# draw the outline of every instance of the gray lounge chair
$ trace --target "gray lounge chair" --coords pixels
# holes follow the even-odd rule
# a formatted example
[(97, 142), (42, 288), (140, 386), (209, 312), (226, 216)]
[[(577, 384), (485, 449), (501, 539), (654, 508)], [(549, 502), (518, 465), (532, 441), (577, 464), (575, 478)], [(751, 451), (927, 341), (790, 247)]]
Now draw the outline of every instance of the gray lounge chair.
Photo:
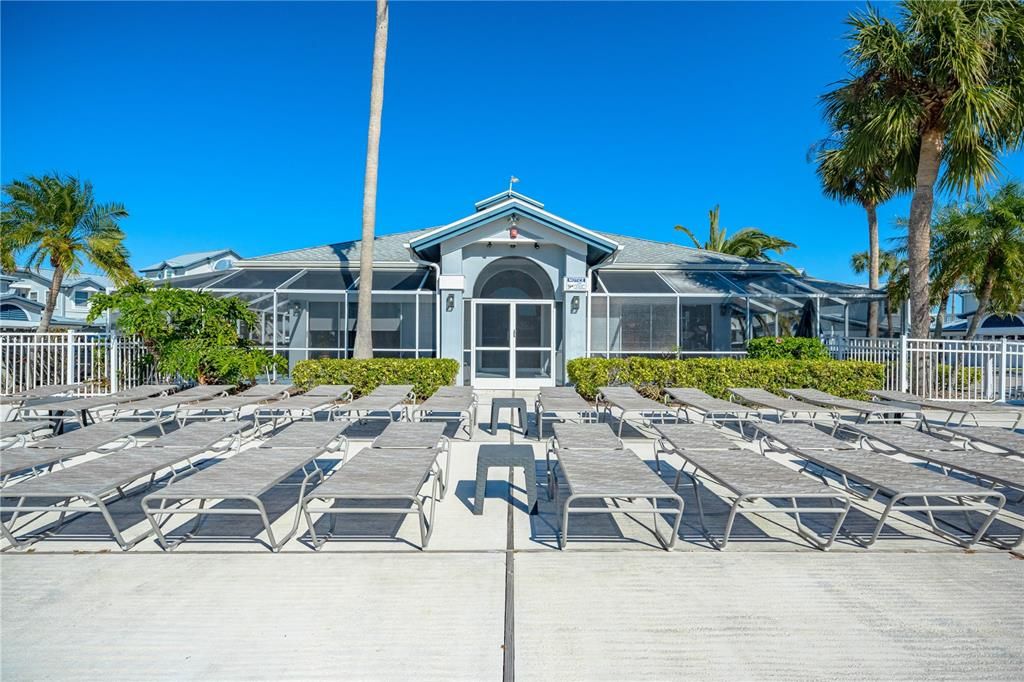
[(835, 424), (837, 429), (840, 423), (839, 415), (843, 412), (853, 412), (858, 423), (883, 422), (888, 422), (898, 419), (906, 419), (908, 415), (913, 415), (919, 420), (924, 421), (924, 415), (919, 411), (909, 409), (906, 405), (900, 406), (874, 401), (868, 401), (843, 398), (815, 389), (783, 389), (785, 393), (799, 400), (829, 408), (835, 413), (836, 419)]
[(17, 474), (38, 475), (42, 469), (47, 469), (76, 457), (94, 452), (118, 450), (136, 444), (135, 435), (157, 425), (152, 422), (107, 423), (95, 424), (43, 440), (33, 442), (23, 447), (6, 449), (0, 452), (0, 483), (6, 484), (11, 477)]
[(537, 425), (537, 438), (539, 443), (543, 437), (543, 425), (545, 421), (553, 422), (566, 421), (597, 422), (598, 415), (595, 406), (583, 399), (573, 387), (540, 387), (535, 403), (535, 409)]
[(0, 413), (4, 413), (7, 420), (12, 420), (17, 416), (20, 409), (27, 404), (35, 402), (51, 402), (58, 397), (69, 399), (73, 393), (83, 388), (83, 383), (57, 385), (40, 386), (0, 396)]
[(424, 420), (441, 420), (445, 421), (454, 420), (466, 430), (467, 436), (471, 439), (477, 423), (478, 415), (478, 398), (472, 387), (464, 386), (442, 386), (435, 393), (422, 403), (409, 407), (409, 417), (411, 421)]
[(174, 384), (147, 384), (107, 395), (78, 398), (70, 400), (58, 398), (53, 400), (33, 401), (22, 406), (19, 411), (23, 420), (42, 419), (56, 422), (62, 425), (66, 421), (76, 420), (83, 426), (100, 421), (102, 410), (113, 410), (121, 404), (170, 393), (177, 390), (178, 386)]
[(146, 420), (161, 419), (168, 411), (173, 416), (182, 405), (198, 403), (202, 401), (227, 396), (234, 385), (200, 385), (168, 394), (125, 403), (117, 405), (113, 408), (112, 420), (131, 418)]
[[(319, 550), (335, 532), (338, 515), (346, 514), (417, 514), (420, 531), (420, 549), (426, 549), (433, 532), (436, 505), (444, 495), (444, 486), (440, 483), (447, 474), (441, 472), (438, 460), (440, 448), (366, 448), (336, 469), (323, 483), (302, 499), (301, 508), (305, 517), (314, 549)], [(393, 501), (401, 504), (392, 507), (335, 506), (339, 500), (382, 501)], [(318, 536), (313, 518), (315, 514), (331, 516), (331, 524), (327, 536)], [(423, 488), (428, 482), (432, 482), (429, 494), (423, 494)], [(429, 500), (429, 512), (424, 508)]]
[(1024, 434), (1016, 431), (998, 427), (961, 427), (947, 427), (943, 429), (950, 434), (956, 440), (963, 440), (971, 447), (978, 450), (983, 450), (979, 445), (987, 446), (1002, 451), (996, 454), (1013, 455), (1024, 458)]
[(451, 447), (450, 441), (444, 434), (445, 424), (441, 422), (392, 422), (387, 425), (383, 431), (372, 443), (370, 447), (376, 449), (424, 449), (439, 450), (438, 459), (444, 459), (444, 465), (440, 467), (441, 475), (441, 494), (443, 498), (448, 486), (450, 469)]
[(34, 438), (41, 431), (49, 431), (51, 427), (48, 423), (36, 421), (27, 422), (15, 421), (8, 422), (0, 422), (0, 450), (12, 447), (21, 447), (27, 444), (29, 437)]
[[(414, 385), (380, 385), (368, 394), (335, 409), (335, 414), (343, 416), (350, 419), (362, 421), (373, 419), (382, 419), (388, 421), (402, 421), (405, 415), (405, 406), (407, 402), (412, 402), (415, 398)], [(398, 418), (394, 419), (397, 412)]]
[(207, 400), (194, 404), (180, 405), (174, 416), (182, 426), (190, 419), (228, 419), (239, 420), (243, 409), (269, 403), (273, 401), (287, 398), (293, 390), (293, 386), (289, 384), (258, 384), (238, 394)]
[[(677, 473), (673, 487), (677, 492), (683, 475), (689, 479), (694, 493), (703, 534), (716, 549), (724, 550), (728, 544), (737, 515), (787, 514), (793, 516), (798, 534), (819, 549), (826, 551), (833, 545), (852, 503), (850, 496), (806, 477), (784, 465), (745, 449), (689, 449), (690, 437), (684, 429), (687, 425), (661, 427), (664, 442), (685, 461)], [(714, 536), (708, 527), (702, 499), (702, 489), (707, 490), (702, 478), (710, 479), (724, 489), (730, 505), (721, 539)], [(836, 519), (828, 536), (823, 537), (812, 531), (802, 522), (801, 514), (834, 514)], [(816, 502), (815, 506), (799, 506), (798, 499)]]
[(691, 422), (711, 422), (717, 424), (732, 422), (736, 423), (739, 430), (743, 434), (745, 422), (760, 420), (762, 410), (756, 407), (752, 407), (716, 398), (699, 389), (681, 387), (665, 388), (666, 393), (671, 403), (678, 405), (677, 418), (680, 412)]
[[(100, 513), (107, 524), (115, 541), (126, 551), (151, 534), (152, 529), (132, 539), (125, 538), (109, 510), (107, 505), (152, 486), (160, 472), (167, 470), (169, 484), (194, 470), (196, 458), (218, 455), (239, 447), (241, 423), (194, 423), (138, 447), (109, 454), (48, 475), (29, 479), (0, 489), (0, 513), (13, 513), (6, 523), (0, 523), (3, 537), (17, 549), (22, 549), (50, 534), (64, 523), (68, 513), (77, 516), (87, 513)], [(20, 515), (26, 513), (38, 513), (41, 517), (51, 513), (60, 514), (54, 527), (46, 527), (45, 532), (19, 539), (14, 525)], [(136, 490), (126, 490), (130, 485), (148, 477), (149, 481)], [(25, 506), (26, 500), (47, 500), (45, 505)], [(17, 500), (16, 504), (5, 503), (9, 499)]]
[(582, 423), (564, 422), (552, 424), (553, 435), (549, 440), (545, 453), (547, 478), (547, 486), (549, 493), (553, 490), (555, 471), (557, 460), (552, 458), (559, 448), (566, 449), (584, 449), (617, 450), (625, 449), (623, 442), (607, 423)]
[[(1015, 418), (1015, 423), (1009, 428), (1016, 429), (1024, 420), (1024, 406), (1016, 406), (994, 401), (973, 401), (935, 400), (925, 399), (911, 393), (899, 391), (868, 390), (869, 394), (886, 403), (908, 407), (919, 411), (925, 408), (947, 413), (944, 425), (951, 426), (955, 420), (957, 425), (963, 425), (969, 416), (978, 425), (978, 415), (985, 414), (990, 416), (1003, 415)], [(955, 419), (959, 414), (959, 420)]]
[[(866, 539), (849, 533), (849, 537), (862, 546), (868, 547), (874, 544), (893, 511), (924, 512), (933, 532), (964, 547), (970, 547), (984, 537), (988, 528), (1005, 504), (1005, 495), (878, 453), (862, 449), (823, 433), (812, 425), (759, 423), (757, 427), (762, 435), (760, 442), (761, 449), (793, 454), (804, 461), (802, 471), (814, 472), (827, 485), (827, 472), (836, 474), (845, 488), (869, 501), (881, 497), (887, 498), (884, 509), (872, 533)], [(982, 522), (974, 533), (966, 538), (939, 527), (934, 516), (935, 512), (960, 512), (969, 520), (970, 511), (982, 514)], [(920, 498), (921, 504), (907, 503)]]
[[(268, 539), (265, 544), (275, 553), (297, 532), (301, 511), (299, 504), (313, 479), (323, 479), (323, 472), (316, 461), (325, 455), (346, 457), (347, 441), (341, 432), (346, 424), (339, 422), (303, 422), (292, 423), (257, 447), (245, 450), (221, 462), (144, 497), (141, 508), (149, 520), (160, 545), (167, 550), (173, 550), (197, 531), (206, 515), (220, 515), (259, 516)], [(262, 496), (300, 469), (304, 474), (296, 501), (297, 507), (291, 529), (278, 540), (274, 534)], [(196, 515), (194, 526), (179, 540), (171, 542), (162, 529), (162, 518), (177, 514)], [(252, 508), (207, 507), (207, 501), (246, 501)], [(198, 507), (185, 505), (190, 501), (198, 501)], [(170, 502), (177, 502), (179, 506), (167, 507)]]
[(764, 389), (756, 388), (730, 388), (729, 391), (740, 400), (768, 411), (774, 411), (778, 422), (789, 420), (799, 422), (801, 413), (806, 415), (806, 420), (812, 422), (817, 421), (819, 414), (825, 414), (829, 419), (838, 420), (839, 416), (833, 409), (792, 398), (778, 396)]
[[(570, 514), (631, 514), (652, 513), (653, 521), (651, 530), (664, 549), (672, 550), (675, 545), (684, 507), (683, 499), (675, 492), (630, 449), (601, 450), (561, 448), (556, 451), (557, 465), (549, 469), (549, 497), (554, 497), (556, 513), (560, 518), (558, 537), (559, 548), (564, 550), (568, 539)], [(658, 530), (657, 521), (666, 512), (674, 515), (670, 536), (666, 537)], [(574, 502), (589, 500), (612, 501), (611, 506), (572, 506)], [(650, 507), (641, 509), (631, 506), (622, 506), (622, 500), (646, 499)], [(658, 508), (657, 500), (668, 500), (676, 503), (674, 508)], [(568, 495), (562, 501), (560, 477), (568, 488)]]
[(660, 474), (661, 468), (661, 454), (677, 454), (682, 455), (682, 450), (721, 450), (738, 449), (742, 446), (736, 441), (728, 437), (721, 427), (717, 427), (706, 423), (681, 423), (677, 424), (656, 425), (655, 430), (660, 434), (655, 444), (654, 452), (657, 468)]
[(260, 421), (269, 419), (275, 428), (279, 419), (288, 419), (292, 421), (305, 418), (315, 421), (317, 412), (328, 412), (328, 418), (333, 417), (333, 410), (338, 404), (352, 399), (352, 385), (318, 385), (299, 395), (290, 396), (278, 401), (257, 407), (254, 414), (258, 425)]
[(595, 402), (595, 411), (600, 413), (602, 402), (604, 406), (604, 412), (611, 418), (613, 408), (619, 410), (619, 424), (617, 435), (621, 437), (623, 425), (627, 422), (627, 416), (631, 414), (638, 416), (644, 425), (652, 424), (656, 417), (663, 423), (667, 420), (674, 422), (678, 420), (678, 415), (666, 404), (644, 397), (631, 387), (627, 386), (605, 386), (599, 388)]

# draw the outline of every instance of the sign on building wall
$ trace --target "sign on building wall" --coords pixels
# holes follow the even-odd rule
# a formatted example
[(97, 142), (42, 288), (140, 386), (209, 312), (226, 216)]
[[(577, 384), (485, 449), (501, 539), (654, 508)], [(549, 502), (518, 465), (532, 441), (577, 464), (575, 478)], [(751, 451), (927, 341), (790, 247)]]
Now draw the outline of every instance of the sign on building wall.
[(586, 277), (578, 276), (567, 276), (564, 278), (563, 289), (566, 292), (587, 292), (587, 282)]

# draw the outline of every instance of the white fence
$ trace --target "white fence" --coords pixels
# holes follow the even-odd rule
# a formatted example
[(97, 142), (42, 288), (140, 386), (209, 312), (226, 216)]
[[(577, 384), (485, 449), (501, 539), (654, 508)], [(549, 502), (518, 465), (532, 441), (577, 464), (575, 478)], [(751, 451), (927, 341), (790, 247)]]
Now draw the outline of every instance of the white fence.
[(888, 339), (835, 337), (823, 339), (834, 358), (877, 362), (886, 365), (886, 389), (907, 391), (932, 399), (957, 400), (1024, 400), (1024, 341), (988, 340)]
[(0, 333), (0, 394), (8, 395), (40, 386), (66, 384), (83, 384), (80, 395), (99, 395), (146, 383), (152, 374), (147, 355), (141, 340), (103, 333), (88, 333), (70, 331), (54, 333)]

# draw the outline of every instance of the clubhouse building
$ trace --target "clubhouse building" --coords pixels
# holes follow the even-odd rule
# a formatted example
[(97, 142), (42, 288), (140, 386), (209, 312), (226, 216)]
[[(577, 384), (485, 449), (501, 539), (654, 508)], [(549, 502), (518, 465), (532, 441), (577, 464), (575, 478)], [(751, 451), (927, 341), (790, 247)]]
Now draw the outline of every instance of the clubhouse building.
[[(749, 337), (784, 334), (801, 324), (819, 334), (864, 335), (869, 300), (884, 300), (884, 293), (857, 286), (824, 281), (791, 271), (781, 264), (760, 262), (669, 243), (593, 231), (549, 211), (541, 202), (509, 190), (476, 203), (474, 212), (442, 226), (377, 236), (373, 251), (373, 347), (378, 357), (447, 357), (461, 361), (460, 381), (481, 388), (529, 388), (564, 383), (566, 361), (578, 357), (727, 355), (742, 352)], [(259, 313), (261, 324), (249, 333), (293, 364), (307, 358), (350, 357), (354, 341), (361, 247), (359, 240), (293, 250), (234, 261), (231, 268), (172, 278), (172, 285), (243, 297)]]

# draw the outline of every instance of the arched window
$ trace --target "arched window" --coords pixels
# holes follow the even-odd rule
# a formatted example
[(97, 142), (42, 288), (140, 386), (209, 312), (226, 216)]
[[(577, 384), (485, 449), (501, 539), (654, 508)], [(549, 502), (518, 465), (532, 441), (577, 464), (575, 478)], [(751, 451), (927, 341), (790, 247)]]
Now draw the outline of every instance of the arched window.
[(495, 261), (482, 270), (477, 279), (475, 298), (540, 300), (553, 298), (553, 289), (550, 278), (540, 266), (526, 258), (510, 257)]
[(980, 324), (981, 328), (999, 328), (1024, 327), (1024, 320), (1015, 315), (990, 315)]
[(213, 269), (217, 271), (225, 270), (231, 268), (233, 264), (233, 260), (229, 258), (224, 258), (215, 262)]
[(18, 306), (11, 304), (2, 304), (0, 307), (0, 320), (13, 321), (28, 321), (28, 316), (25, 310)]

